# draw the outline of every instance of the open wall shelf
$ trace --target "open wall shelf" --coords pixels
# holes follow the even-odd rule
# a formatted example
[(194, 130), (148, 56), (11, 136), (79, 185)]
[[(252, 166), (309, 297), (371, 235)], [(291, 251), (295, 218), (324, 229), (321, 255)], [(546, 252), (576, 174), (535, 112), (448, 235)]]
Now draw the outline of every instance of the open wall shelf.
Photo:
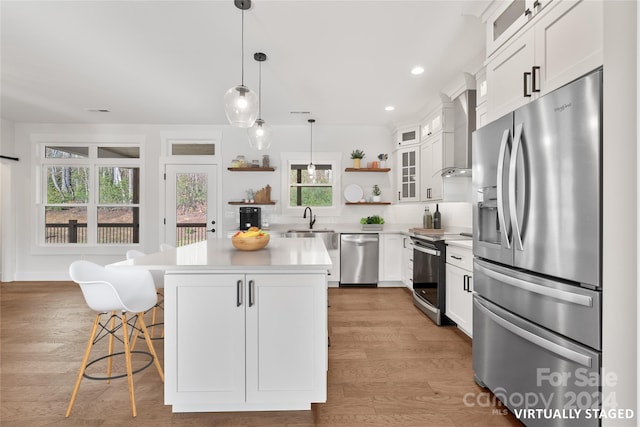
[(345, 172), (388, 172), (392, 169), (388, 168), (347, 168), (346, 167)]

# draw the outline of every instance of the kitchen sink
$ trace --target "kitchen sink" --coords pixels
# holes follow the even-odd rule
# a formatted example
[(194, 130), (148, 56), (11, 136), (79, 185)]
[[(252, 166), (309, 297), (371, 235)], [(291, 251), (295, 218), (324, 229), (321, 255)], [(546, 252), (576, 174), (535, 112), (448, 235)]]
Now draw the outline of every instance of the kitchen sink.
[(329, 250), (339, 249), (339, 233), (337, 233), (333, 230), (312, 230), (306, 229), (308, 230), (289, 230), (282, 234), (282, 237), (289, 238), (311, 237), (320, 238), (322, 239), (328, 251)]

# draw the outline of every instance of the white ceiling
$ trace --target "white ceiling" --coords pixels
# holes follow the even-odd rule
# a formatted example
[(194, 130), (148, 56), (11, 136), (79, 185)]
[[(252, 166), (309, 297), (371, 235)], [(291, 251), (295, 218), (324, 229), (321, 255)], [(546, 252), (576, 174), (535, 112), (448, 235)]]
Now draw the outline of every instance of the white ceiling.
[[(82, 123), (226, 124), (222, 98), (227, 89), (241, 82), (241, 11), (230, 1), (5, 1), (0, 2), (1, 24), (1, 117), (15, 122)], [(394, 125), (420, 113), (442, 88), (465, 72), (476, 72), (484, 54), (484, 30), (479, 16), (490, 1), (481, 0), (457, 1), (300, 1), (253, 0), (252, 8), (245, 12), (245, 85), (258, 90), (258, 63), (253, 60), (253, 53), (260, 51), (269, 55), (262, 67), (263, 118), (272, 125), (302, 124), (311, 116), (321, 124)], [(426, 71), (420, 77), (409, 74), (413, 65), (422, 65)], [(87, 109), (109, 109), (110, 113), (89, 113)], [(397, 107), (393, 113), (383, 110), (389, 103)], [(311, 115), (290, 114), (291, 111), (311, 111)]]

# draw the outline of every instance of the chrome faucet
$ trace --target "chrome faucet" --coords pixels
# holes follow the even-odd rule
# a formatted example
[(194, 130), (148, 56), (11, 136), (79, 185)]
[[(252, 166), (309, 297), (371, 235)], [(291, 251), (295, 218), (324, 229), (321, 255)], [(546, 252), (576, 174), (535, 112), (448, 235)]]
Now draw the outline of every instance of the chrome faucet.
[(307, 211), (308, 209), (309, 213), (309, 229), (312, 229), (316, 221), (315, 215), (312, 214), (312, 211), (310, 207), (306, 207), (304, 211), (303, 218), (306, 219)]

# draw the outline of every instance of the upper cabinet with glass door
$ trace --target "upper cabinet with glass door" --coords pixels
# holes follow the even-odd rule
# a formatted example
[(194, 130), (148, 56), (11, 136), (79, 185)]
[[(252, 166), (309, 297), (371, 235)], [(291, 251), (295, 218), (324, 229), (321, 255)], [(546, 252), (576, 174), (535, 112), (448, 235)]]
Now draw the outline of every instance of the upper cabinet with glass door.
[(397, 180), (398, 202), (411, 202), (420, 201), (419, 186), (419, 164), (420, 146), (413, 146), (395, 151), (398, 173)]
[(418, 144), (420, 141), (420, 126), (412, 126), (406, 128), (398, 129), (395, 134), (395, 148), (398, 148)]
[(545, 7), (552, 0), (512, 0), (508, 1), (494, 1), (489, 10), (488, 8), (487, 29), (487, 57), (491, 56), (495, 51), (520, 30), (525, 24)]
[(488, 10), (486, 38), (487, 47), (486, 50), (488, 58), (497, 49), (518, 32), (525, 24), (545, 7), (552, 0), (512, 0), (508, 1), (495, 1)]

